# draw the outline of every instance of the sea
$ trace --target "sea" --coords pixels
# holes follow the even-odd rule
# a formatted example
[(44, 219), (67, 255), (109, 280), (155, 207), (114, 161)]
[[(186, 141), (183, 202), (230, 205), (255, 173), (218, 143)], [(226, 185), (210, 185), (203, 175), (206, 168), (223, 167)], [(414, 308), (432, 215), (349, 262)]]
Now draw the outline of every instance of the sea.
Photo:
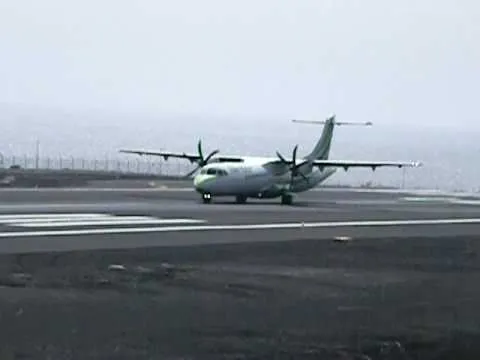
[[(196, 153), (198, 140), (202, 140), (204, 154), (218, 148), (222, 154), (274, 156), (277, 150), (285, 156), (291, 156), (294, 146), (298, 144), (300, 156), (309, 152), (321, 135), (322, 125), (295, 124), (289, 119), (250, 116), (246, 119), (239, 116), (200, 116), (196, 115), (128, 113), (101, 110), (75, 111), (16, 105), (12, 106), (0, 105), (0, 121), (2, 128), (0, 135), (0, 166), (18, 165), (27, 167), (121, 169), (176, 174), (187, 173), (193, 166), (184, 160), (164, 160), (157, 157), (141, 157), (119, 153), (120, 149), (166, 150)], [(414, 123), (396, 123), (374, 122), (371, 127), (351, 126), (340, 126), (335, 129), (330, 155), (330, 159), (355, 160), (386, 160), (421, 161), (422, 167), (405, 169), (391, 168), (338, 170), (325, 184), (337, 186), (392, 187), (441, 190), (453, 192), (480, 192), (480, 168), (477, 162), (480, 155), (480, 128), (470, 127), (455, 121), (450, 124), (441, 126), (429, 121)]]

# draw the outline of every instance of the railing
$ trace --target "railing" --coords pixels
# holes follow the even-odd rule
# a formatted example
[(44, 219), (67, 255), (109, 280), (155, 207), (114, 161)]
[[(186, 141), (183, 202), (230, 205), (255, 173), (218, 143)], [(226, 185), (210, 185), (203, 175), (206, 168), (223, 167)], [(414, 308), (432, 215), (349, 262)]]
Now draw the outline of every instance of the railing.
[(25, 169), (36, 169), (59, 170), (63, 169), (76, 170), (109, 171), (127, 172), (130, 173), (176, 176), (185, 174), (193, 168), (193, 165), (187, 162), (170, 159), (166, 161), (162, 159), (153, 159), (143, 158), (123, 160), (125, 159), (89, 159), (70, 156), (44, 157), (38, 158), (26, 155), (20, 156), (4, 156), (0, 154), (0, 168), (9, 168), (13, 166)]

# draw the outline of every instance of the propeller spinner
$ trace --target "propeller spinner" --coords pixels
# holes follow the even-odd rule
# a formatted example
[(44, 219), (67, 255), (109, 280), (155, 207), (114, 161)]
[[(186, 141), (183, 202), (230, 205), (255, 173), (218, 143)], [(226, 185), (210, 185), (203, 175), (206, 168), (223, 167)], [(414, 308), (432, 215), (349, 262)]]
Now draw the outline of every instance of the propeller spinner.
[(291, 173), (290, 184), (290, 188), (292, 188), (293, 184), (294, 178), (299, 175), (305, 180), (308, 182), (308, 179), (303, 173), (299, 171), (300, 167), (306, 163), (308, 162), (305, 160), (297, 164), (296, 156), (297, 156), (298, 145), (296, 145), (293, 150), (292, 159), (291, 163), (286, 160), (278, 151), (276, 153), (282, 163), (288, 166)]

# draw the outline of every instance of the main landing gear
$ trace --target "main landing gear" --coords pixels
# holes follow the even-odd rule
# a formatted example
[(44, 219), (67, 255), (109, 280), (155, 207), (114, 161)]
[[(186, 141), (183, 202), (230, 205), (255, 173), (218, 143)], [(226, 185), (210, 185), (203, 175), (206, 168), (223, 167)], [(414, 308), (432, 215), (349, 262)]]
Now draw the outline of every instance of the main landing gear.
[(247, 197), (243, 195), (237, 195), (236, 198), (236, 203), (239, 204), (245, 204), (247, 200)]
[(281, 197), (281, 204), (284, 205), (291, 205), (293, 202), (293, 195), (291, 194), (282, 194)]

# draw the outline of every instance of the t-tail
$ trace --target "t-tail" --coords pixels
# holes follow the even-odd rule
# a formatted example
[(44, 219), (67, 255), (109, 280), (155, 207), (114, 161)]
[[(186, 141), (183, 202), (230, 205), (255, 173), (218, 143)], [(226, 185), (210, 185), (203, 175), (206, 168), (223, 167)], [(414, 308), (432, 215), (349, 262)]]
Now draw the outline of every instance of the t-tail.
[(291, 120), (296, 123), (311, 124), (324, 124), (324, 126), (320, 137), (312, 151), (303, 159), (311, 161), (316, 160), (327, 160), (329, 157), (333, 135), (334, 127), (337, 125), (356, 125), (369, 126), (373, 124), (370, 122), (361, 123), (359, 122), (336, 122), (336, 116), (332, 115), (324, 121), (297, 120)]

